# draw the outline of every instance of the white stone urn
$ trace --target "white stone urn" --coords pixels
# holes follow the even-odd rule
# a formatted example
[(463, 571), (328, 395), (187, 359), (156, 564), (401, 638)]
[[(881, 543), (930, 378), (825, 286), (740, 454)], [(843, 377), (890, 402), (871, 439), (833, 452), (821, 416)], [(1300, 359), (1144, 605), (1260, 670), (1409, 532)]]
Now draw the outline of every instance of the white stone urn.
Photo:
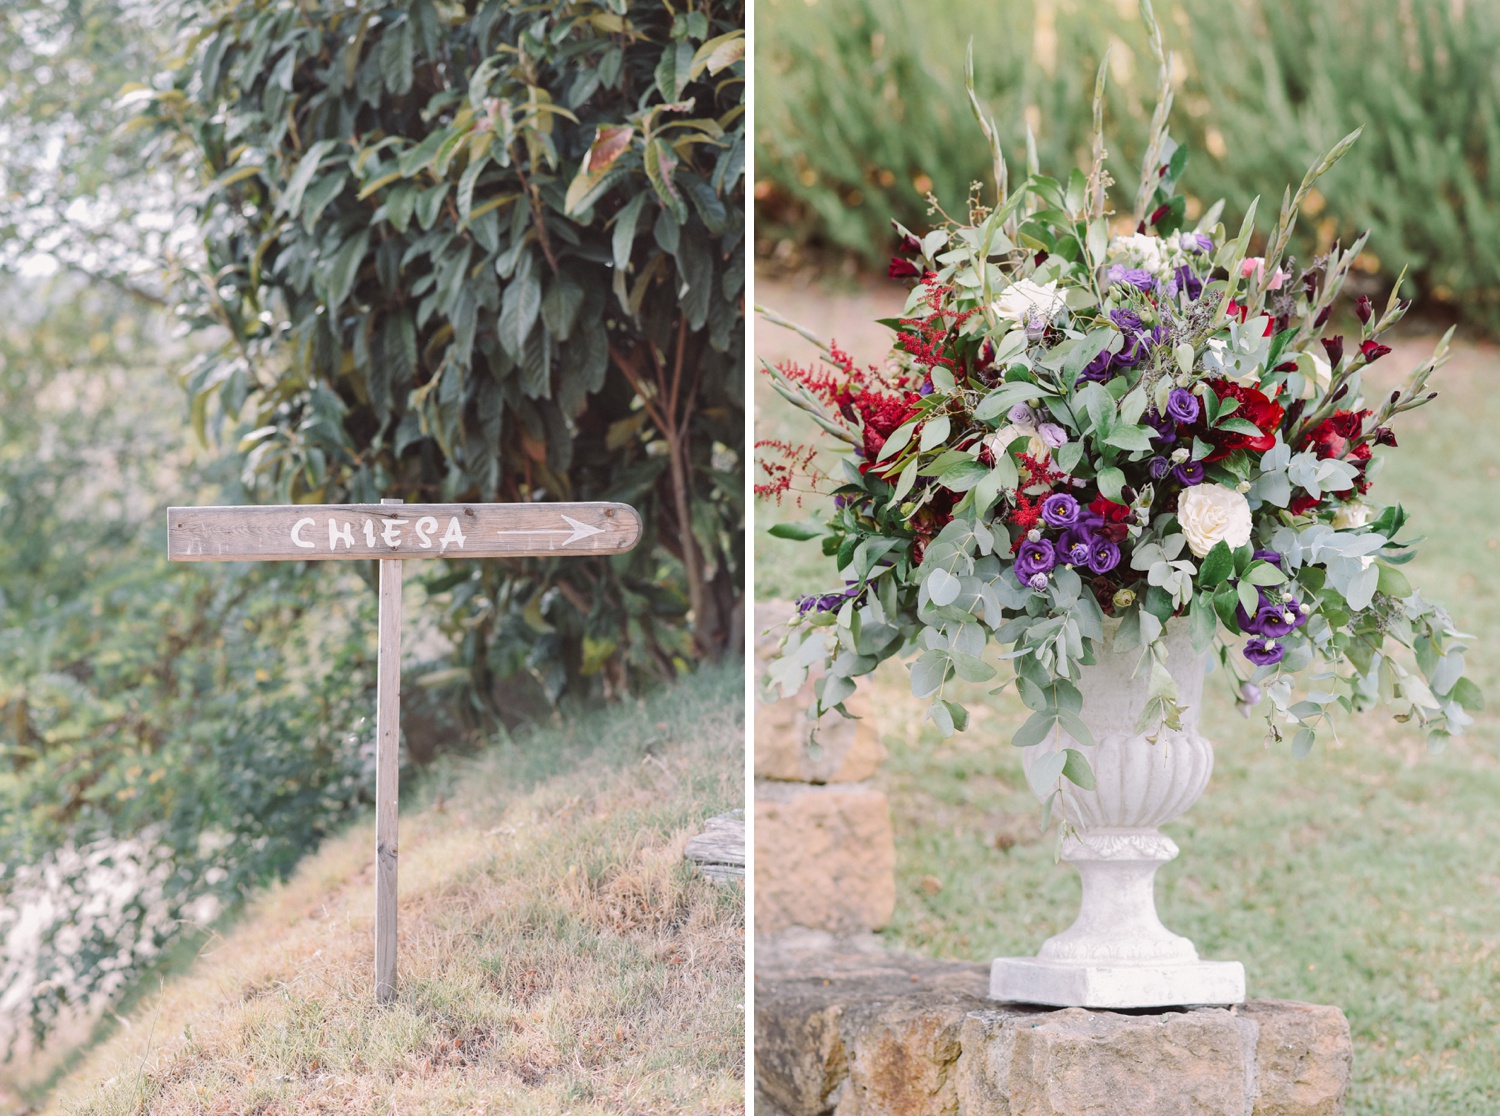
[(1084, 667), (1078, 685), (1084, 699), (1081, 716), (1097, 743), (1086, 747), (1065, 735), (1025, 749), (1023, 762), (1028, 772), (1040, 756), (1059, 747), (1077, 747), (1090, 759), (1096, 786), (1088, 792), (1067, 783), (1066, 816), (1078, 833), (1064, 840), (1061, 856), (1079, 871), (1082, 881), (1081, 910), (1071, 927), (1044, 942), (1035, 958), (997, 958), (992, 966), (991, 997), (1007, 1001), (1096, 1008), (1145, 1008), (1197, 1004), (1233, 1004), (1245, 1000), (1245, 974), (1240, 962), (1202, 961), (1191, 941), (1164, 928), (1154, 908), (1154, 877), (1159, 866), (1178, 855), (1178, 846), (1157, 828), (1183, 814), (1205, 790), (1213, 767), (1212, 744), (1198, 733), (1197, 722), (1207, 655), (1194, 653), (1185, 621), (1174, 621), (1166, 628), (1167, 667), (1177, 685), (1179, 702), (1185, 709), (1179, 730), (1159, 729), (1153, 742), (1134, 730), (1147, 698), (1147, 667), (1133, 679), (1143, 651), (1117, 652), (1112, 642), (1119, 624), (1107, 621), (1104, 641), (1096, 641), (1097, 665)]

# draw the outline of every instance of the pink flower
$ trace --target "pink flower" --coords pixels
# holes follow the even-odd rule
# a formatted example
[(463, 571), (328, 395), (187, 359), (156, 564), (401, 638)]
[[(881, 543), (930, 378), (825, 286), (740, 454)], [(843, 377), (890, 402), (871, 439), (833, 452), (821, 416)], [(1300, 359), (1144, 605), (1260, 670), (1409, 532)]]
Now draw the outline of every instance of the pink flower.
[[(1248, 278), (1254, 275), (1257, 280), (1263, 278), (1265, 262), (1263, 257), (1249, 257), (1242, 261), (1241, 268), (1241, 278)], [(1290, 272), (1282, 271), (1276, 271), (1267, 285), (1267, 290), (1279, 290), (1290, 276)]]

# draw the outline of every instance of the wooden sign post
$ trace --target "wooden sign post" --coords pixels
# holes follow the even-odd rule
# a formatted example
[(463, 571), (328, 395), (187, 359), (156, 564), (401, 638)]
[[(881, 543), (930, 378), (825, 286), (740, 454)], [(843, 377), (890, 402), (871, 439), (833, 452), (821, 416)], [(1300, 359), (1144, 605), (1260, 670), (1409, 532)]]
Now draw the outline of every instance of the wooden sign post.
[(488, 504), (408, 504), (386, 499), (379, 505), (313, 505), (169, 508), (168, 549), (172, 561), (379, 560), (379, 596), (376, 737), (376, 872), (375, 985), (377, 1002), (388, 1003), (396, 993), (397, 919), (397, 816), (402, 594), (402, 561), (408, 559), (459, 557), (583, 556), (620, 553), (632, 549), (641, 537), (641, 520), (634, 508), (618, 503)]

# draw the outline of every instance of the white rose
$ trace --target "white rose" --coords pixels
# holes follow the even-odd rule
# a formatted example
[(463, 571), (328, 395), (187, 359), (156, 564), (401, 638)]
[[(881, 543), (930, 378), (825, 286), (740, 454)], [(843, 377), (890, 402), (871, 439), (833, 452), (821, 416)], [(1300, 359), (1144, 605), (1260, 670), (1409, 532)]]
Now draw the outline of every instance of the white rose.
[(1027, 439), (1027, 452), (1041, 460), (1049, 459), (1050, 450), (1037, 428), (1031, 425), (1010, 423), (984, 438), (984, 443), (996, 457), (1003, 454), (1014, 441), (1023, 437)]
[(1368, 523), (1372, 515), (1373, 509), (1368, 505), (1360, 501), (1353, 501), (1341, 505), (1335, 513), (1332, 524), (1335, 529), (1346, 529), (1363, 527)]
[(1223, 540), (1231, 550), (1249, 543), (1252, 527), (1250, 510), (1245, 496), (1229, 488), (1216, 484), (1201, 484), (1185, 490), (1179, 498), (1177, 517), (1192, 553), (1199, 558), (1205, 557), (1216, 543)]
[(1058, 290), (1056, 280), (1041, 286), (1026, 277), (1017, 281), (1000, 294), (992, 309), (1001, 319), (1014, 321), (1024, 326), (1029, 322), (1036, 321), (1046, 324), (1065, 307), (1064, 294)]

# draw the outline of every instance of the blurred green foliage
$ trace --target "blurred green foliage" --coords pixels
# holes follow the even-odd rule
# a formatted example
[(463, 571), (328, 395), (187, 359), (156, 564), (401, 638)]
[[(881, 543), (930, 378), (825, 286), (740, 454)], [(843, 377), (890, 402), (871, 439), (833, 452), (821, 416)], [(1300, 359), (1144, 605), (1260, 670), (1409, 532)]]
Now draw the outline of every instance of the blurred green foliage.
[[(1366, 269), (1388, 287), (1405, 266), (1427, 308), (1500, 330), (1500, 67), (1500, 6), (1442, 0), (1256, 0), (1228, 5), (1209, 0), (1163, 0), (1156, 7), (1180, 77), (1171, 131), (1194, 151), (1183, 183), (1201, 208), (1223, 196), (1228, 227), (1235, 227), (1253, 196), (1274, 210), (1286, 186), (1339, 137), (1364, 124), (1362, 138), (1323, 183), (1292, 247), (1304, 259), (1370, 228)], [(882, 265), (891, 245), (890, 218), (920, 229), (931, 221), (924, 195), (932, 189), (944, 206), (959, 215), (971, 181), (983, 181), (986, 201), (994, 197), (988, 154), (963, 92), (963, 51), (972, 37), (978, 93), (997, 121), (1014, 174), (1025, 168), (1028, 121), (1044, 173), (1087, 164), (1093, 75), (1107, 46), (1111, 57), (1106, 130), (1119, 141), (1108, 162), (1116, 181), (1133, 184), (1152, 103), (1154, 71), (1134, 4), (964, 0), (924, 6), (895, 0), (767, 0), (757, 6), (757, 236), (822, 240)]]
[[(0, 900), (19, 889), (29, 895), (41, 937), (18, 957), (0, 952), (0, 972), (31, 984), (30, 1025), (41, 1035), (66, 1004), (86, 1001), (98, 986), (157, 952), (187, 905), (207, 894), (231, 902), (250, 886), (289, 869), (367, 791), (373, 597), (350, 571), (277, 564), (220, 567), (168, 566), (161, 533), (166, 502), (239, 499), (232, 466), (184, 451), (180, 387), (160, 369), (184, 354), (163, 334), (160, 314), (112, 288), (66, 277), (46, 283), (6, 278), (0, 293), (13, 310), (0, 325)], [(115, 896), (125, 909), (103, 917), (111, 902), (91, 890), (83, 864), (53, 858), (57, 849), (144, 834), (151, 861), (168, 874), (150, 903), (136, 890)], [(34, 865), (72, 865), (76, 879), (59, 870), (39, 893)], [(16, 910), (0, 901), (0, 926), (11, 926)]]
[(449, 501), (621, 500), (638, 506), (647, 528), (643, 546), (617, 558), (460, 563), (433, 584), (453, 590), (449, 627), (482, 701), (494, 701), (493, 680), (530, 668), (553, 699), (602, 675), (606, 692), (624, 690), (632, 673), (671, 673), (687, 660), (737, 650), (743, 561), (743, 4), (698, 3), (679, 11), (651, 0), (316, 3), (213, 0), (189, 6), (185, 58), (136, 122), (203, 187), (194, 204), (208, 255), (187, 307), (195, 324), (228, 334), (189, 374), (195, 422), (202, 431), (217, 414), (238, 440), (255, 493), (286, 502), (372, 502), (383, 497)]

